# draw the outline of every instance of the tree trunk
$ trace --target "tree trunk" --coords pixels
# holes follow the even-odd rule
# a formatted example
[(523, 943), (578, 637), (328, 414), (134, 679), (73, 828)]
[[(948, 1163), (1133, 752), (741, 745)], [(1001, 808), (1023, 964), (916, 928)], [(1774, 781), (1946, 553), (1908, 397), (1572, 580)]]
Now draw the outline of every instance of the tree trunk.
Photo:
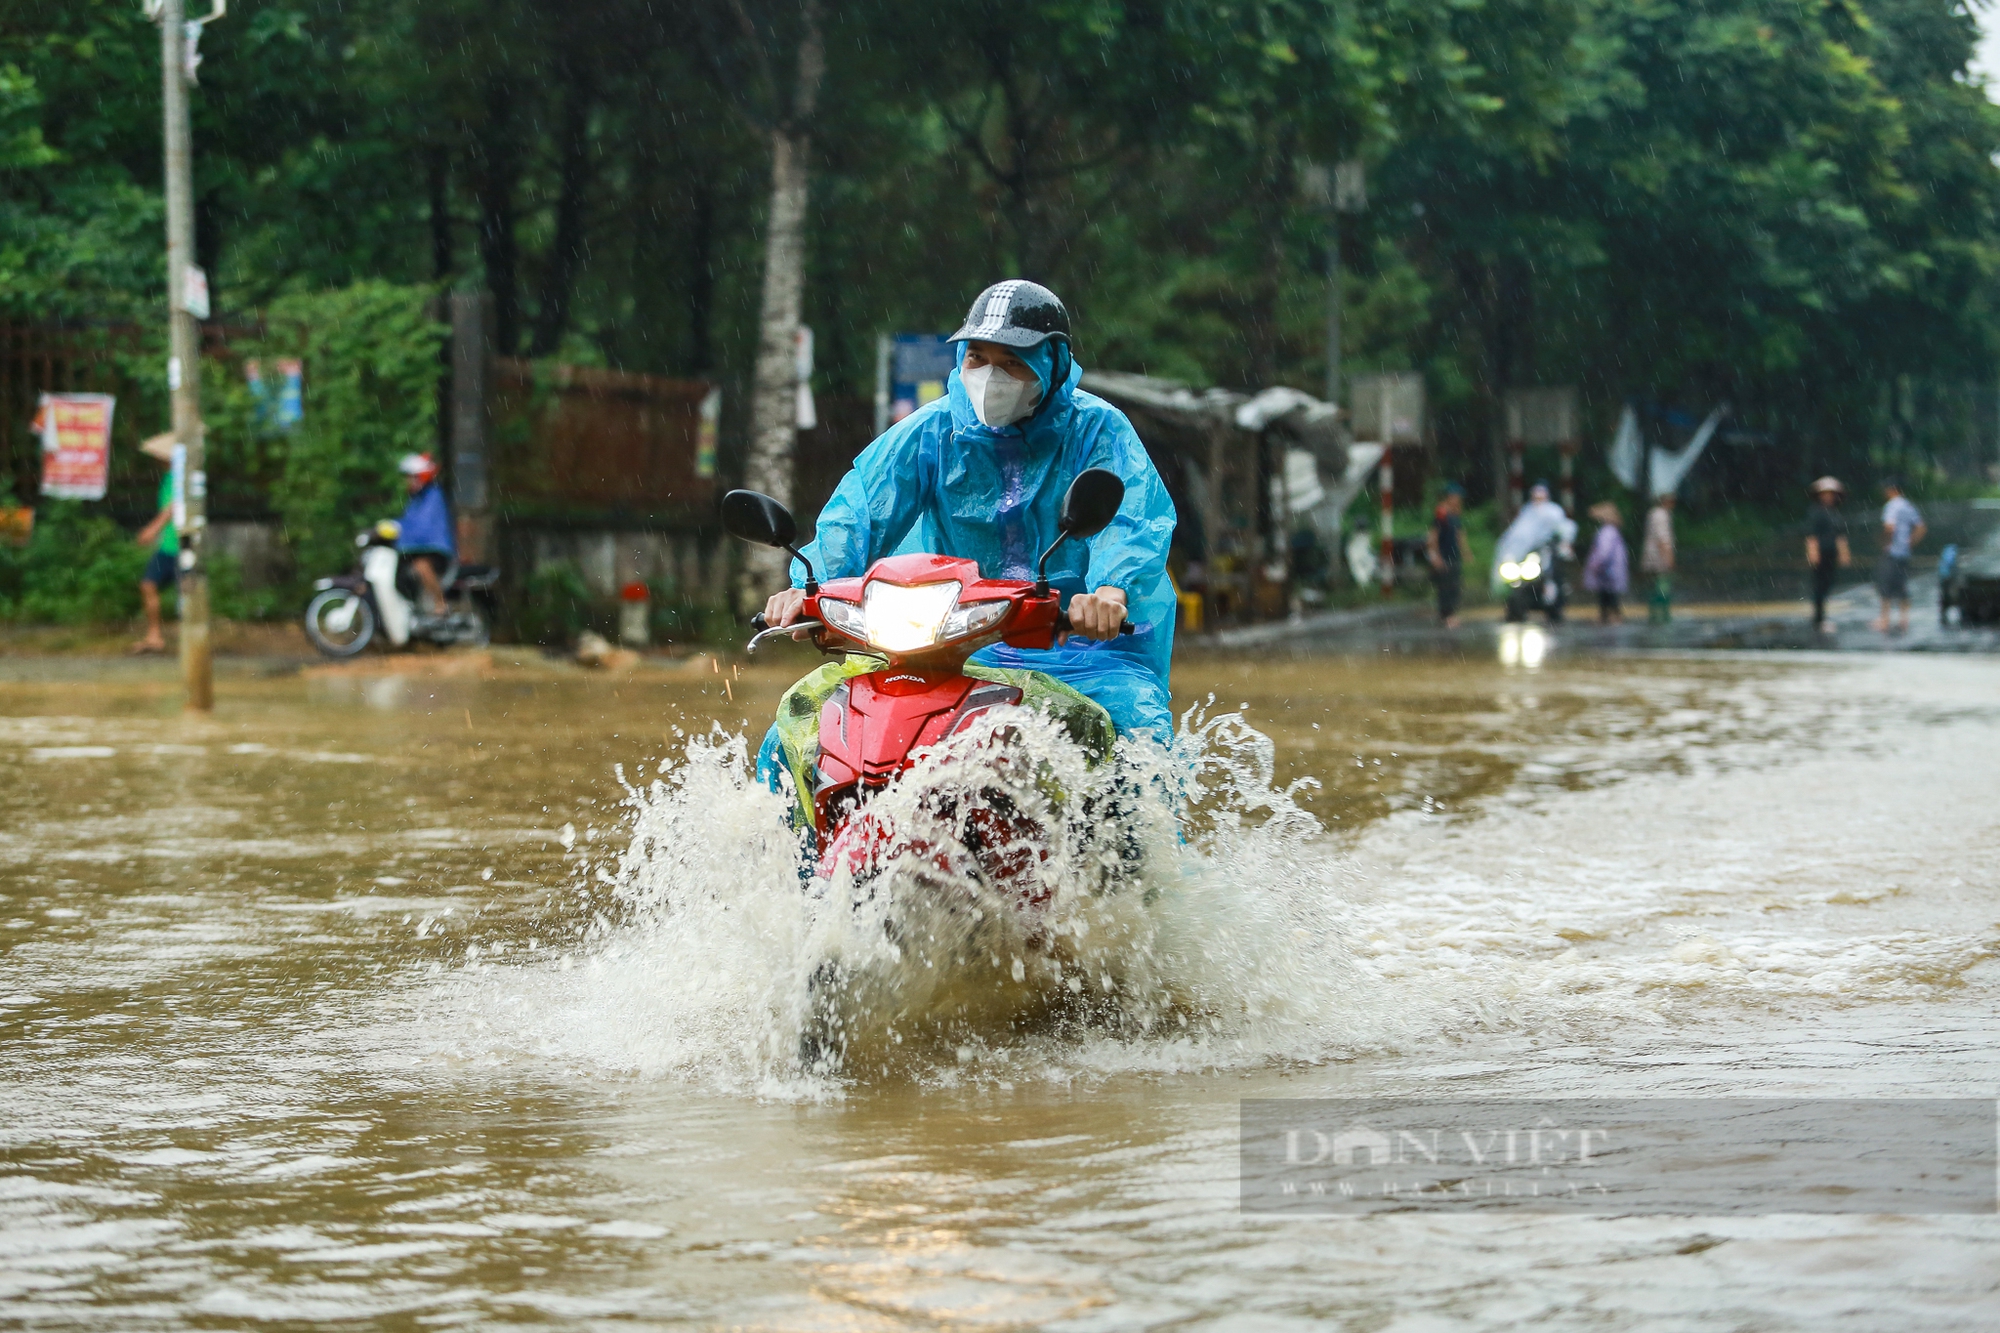
[(1258, 265), (1250, 297), (1246, 334), (1249, 389), (1254, 392), (1274, 386), (1278, 380), (1278, 307), (1285, 255), (1284, 220), (1279, 183), (1267, 175), (1259, 181), (1254, 209), (1258, 239)]
[(1465, 255), (1457, 263), (1461, 286), (1477, 315), (1484, 362), (1478, 391), (1484, 405), (1493, 454), (1495, 496), (1504, 521), (1511, 521), (1515, 513), (1510, 494), (1511, 466), (1505, 407), (1507, 390), (1534, 385), (1533, 294), (1532, 273), (1526, 261), (1514, 256), (1485, 261)]
[(555, 354), (567, 329), (574, 290), (584, 246), (584, 198), (589, 178), (589, 144), (588, 131), (591, 91), (581, 77), (571, 74), (564, 103), (560, 145), (559, 190), (556, 211), (556, 228), (547, 265), (529, 354), (538, 358)]
[[(809, 181), (810, 126), (825, 68), (818, 0), (805, 0), (790, 114), (780, 119), (770, 132), (772, 151), (771, 193), (766, 229), (759, 344), (751, 408), (751, 436), (743, 484), (790, 504), (793, 488), (797, 379), (795, 344), (802, 302)], [(782, 552), (754, 547), (746, 560), (740, 594), (745, 605), (754, 605), (786, 582), (788, 559)]]
[(705, 178), (695, 185), (692, 213), (692, 234), (687, 255), (688, 271), (689, 366), (698, 375), (705, 375), (713, 369), (713, 313), (715, 290), (715, 190), (711, 181)]
[(455, 267), (449, 193), (449, 154), (443, 146), (432, 146), (426, 153), (429, 225), (431, 237), (434, 280), (442, 283), (452, 276)]
[(480, 211), (480, 251), (488, 290), (493, 294), (495, 305), (495, 346), (497, 355), (514, 356), (519, 336), (519, 305), (517, 279), (518, 248), (513, 194), (520, 168), (509, 92), (497, 84), (489, 89), (486, 119), (477, 138), (480, 161), (478, 200)]
[(1286, 223), (1295, 189), (1292, 171), (1293, 136), (1282, 131), (1258, 135), (1248, 198), (1258, 247), (1256, 271), (1248, 297), (1245, 325), (1248, 388), (1256, 392), (1278, 384), (1279, 348), (1279, 308), (1286, 261)]

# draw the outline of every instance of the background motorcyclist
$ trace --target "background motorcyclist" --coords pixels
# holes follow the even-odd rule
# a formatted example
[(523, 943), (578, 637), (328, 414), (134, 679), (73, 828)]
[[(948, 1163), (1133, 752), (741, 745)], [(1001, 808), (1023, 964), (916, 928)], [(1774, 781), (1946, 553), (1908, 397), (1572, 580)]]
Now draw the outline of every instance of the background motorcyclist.
[(1531, 489), (1529, 500), (1508, 530), (1508, 534), (1518, 534), (1523, 553), (1555, 542), (1558, 556), (1566, 560), (1574, 560), (1573, 543), (1578, 525), (1552, 497), (1549, 485), (1544, 481), (1537, 481)]
[[(1516, 589), (1509, 599), (1509, 619), (1519, 619), (1528, 604), (1522, 600), (1525, 588), (1553, 622), (1562, 616), (1562, 580), (1557, 561), (1574, 559), (1573, 544), (1578, 524), (1552, 499), (1547, 482), (1537, 481), (1531, 489), (1529, 500), (1497, 540), (1495, 548), (1495, 577)], [(1524, 582), (1505, 572), (1508, 566), (1520, 563), (1538, 567), (1541, 571)], [(1545, 553), (1539, 560), (1529, 561), (1537, 553)]]
[[(814, 542), (804, 550), (822, 579), (863, 575), (874, 561), (895, 553), (922, 552), (974, 559), (987, 579), (1033, 579), (1038, 555), (1055, 540), (1062, 497), (1080, 471), (1106, 467), (1124, 479), (1126, 492), (1117, 519), (1092, 539), (1065, 543), (1048, 564), (1050, 581), (1061, 595), (1076, 633), (1046, 651), (990, 645), (971, 659), (985, 665), (1039, 670), (1065, 682), (1105, 707), (1121, 735), (1148, 731), (1163, 744), (1171, 739), (1169, 677), (1176, 599), (1165, 567), (1176, 515), (1167, 491), (1127, 417), (1111, 404), (1077, 388), (1082, 372), (1072, 352), (1069, 314), (1053, 291), (1015, 279), (982, 291), (951, 341), (958, 344), (958, 365), (947, 381), (947, 394), (898, 423), (864, 450), (818, 517)], [(793, 562), (794, 588), (772, 596), (764, 611), (771, 625), (792, 624), (800, 614), (804, 569)], [(1117, 633), (1128, 617), (1135, 633)]]
[(1554, 546), (1557, 555), (1564, 559), (1574, 559), (1573, 544), (1578, 526), (1551, 497), (1548, 484), (1538, 481), (1531, 490), (1529, 500), (1496, 542), (1496, 562), (1520, 561), (1530, 553)]
[(438, 482), (439, 468), (429, 453), (411, 453), (400, 459), (399, 468), (411, 497), (401, 517), (397, 549), (417, 577), (422, 593), (422, 610), (428, 615), (442, 615), (446, 610), (441, 579), (455, 561), (455, 540), (446, 499)]

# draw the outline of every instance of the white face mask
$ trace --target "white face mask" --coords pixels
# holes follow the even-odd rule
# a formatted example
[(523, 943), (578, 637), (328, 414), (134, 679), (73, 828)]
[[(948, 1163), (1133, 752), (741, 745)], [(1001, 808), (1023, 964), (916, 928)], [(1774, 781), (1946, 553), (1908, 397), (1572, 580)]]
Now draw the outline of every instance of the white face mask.
[(961, 381), (979, 419), (985, 425), (992, 428), (1005, 427), (1028, 416), (1041, 399), (1042, 391), (1038, 380), (1020, 381), (991, 364), (961, 371)]

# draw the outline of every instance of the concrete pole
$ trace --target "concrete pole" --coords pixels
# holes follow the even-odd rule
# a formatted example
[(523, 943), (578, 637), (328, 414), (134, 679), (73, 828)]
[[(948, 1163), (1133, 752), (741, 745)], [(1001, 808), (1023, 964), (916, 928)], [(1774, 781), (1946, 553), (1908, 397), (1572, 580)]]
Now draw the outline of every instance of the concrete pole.
[(192, 148), (184, 58), (184, 0), (163, 0), (160, 11), (167, 229), (167, 276), (170, 319), (169, 385), (172, 399), (172, 432), (184, 451), (184, 523), (178, 534), (180, 544), (178, 594), (181, 621), (180, 652), (186, 708), (205, 713), (213, 710), (212, 648), (205, 548), (207, 535), (205, 445), (200, 403), (200, 331), (194, 314), (187, 309), (187, 271), (193, 262)]
[(890, 423), (891, 399), (891, 366), (893, 347), (891, 335), (885, 332), (878, 335), (876, 353), (874, 404), (874, 434), (878, 437), (885, 432)]
[(1565, 440), (1559, 443), (1561, 502), (1566, 513), (1573, 518), (1577, 515), (1574, 485), (1574, 462), (1577, 445), (1576, 440)]
[(1392, 376), (1378, 376), (1380, 399), (1377, 421), (1384, 448), (1379, 465), (1381, 562), (1382, 566), (1382, 594), (1385, 598), (1393, 593), (1396, 582), (1396, 568), (1394, 546), (1394, 448), (1396, 443), (1392, 407)]
[(1381, 572), (1381, 590), (1384, 597), (1392, 595), (1396, 580), (1393, 521), (1394, 494), (1393, 485), (1393, 445), (1384, 448), (1378, 474), (1381, 504), (1380, 526)]
[(491, 294), (481, 291), (450, 293), (452, 387), (451, 392), (452, 475), (460, 560), (466, 563), (491, 563), (494, 557), (491, 514), (490, 419), (494, 311)]
[(1328, 216), (1328, 300), (1326, 322), (1327, 362), (1325, 400), (1330, 405), (1338, 407), (1342, 388), (1344, 277), (1341, 258), (1339, 212), (1331, 211)]

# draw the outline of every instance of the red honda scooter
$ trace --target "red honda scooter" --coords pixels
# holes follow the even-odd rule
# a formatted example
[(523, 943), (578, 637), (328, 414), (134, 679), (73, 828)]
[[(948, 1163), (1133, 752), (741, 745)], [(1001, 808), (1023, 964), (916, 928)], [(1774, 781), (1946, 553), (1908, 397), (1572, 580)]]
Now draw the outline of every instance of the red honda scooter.
[[(992, 724), (992, 710), (1023, 703), (1025, 691), (1016, 684), (969, 675), (966, 659), (991, 643), (1044, 650), (1071, 627), (1045, 575), (1049, 559), (1064, 541), (1092, 537), (1111, 522), (1123, 501), (1124, 483), (1108, 469), (1081, 472), (1064, 497), (1057, 540), (1041, 555), (1035, 581), (984, 579), (974, 561), (919, 553), (878, 560), (865, 575), (820, 582), (797, 546), (797, 523), (784, 505), (760, 493), (736, 489), (724, 497), (721, 514), (726, 531), (741, 539), (786, 550), (807, 568), (801, 619), (788, 626), (768, 627), (761, 613), (752, 618), (751, 653), (768, 637), (806, 632), (829, 655), (865, 654), (883, 660), (881, 668), (839, 679), (818, 709), (816, 745), (808, 766), (795, 767), (802, 807), (810, 814), (823, 877), (843, 865), (863, 877), (907, 852), (931, 856), (933, 847), (869, 818), (866, 803), (912, 767), (916, 751)], [(937, 866), (995, 887), (1020, 884), (1019, 906), (1040, 907), (1050, 891), (1030, 884), (1037, 852), (1034, 826), (1003, 798), (980, 801), (964, 812), (960, 843), (972, 857), (936, 852)], [(1101, 758), (1113, 739), (1108, 715), (1079, 699), (1097, 718), (1082, 728)]]

